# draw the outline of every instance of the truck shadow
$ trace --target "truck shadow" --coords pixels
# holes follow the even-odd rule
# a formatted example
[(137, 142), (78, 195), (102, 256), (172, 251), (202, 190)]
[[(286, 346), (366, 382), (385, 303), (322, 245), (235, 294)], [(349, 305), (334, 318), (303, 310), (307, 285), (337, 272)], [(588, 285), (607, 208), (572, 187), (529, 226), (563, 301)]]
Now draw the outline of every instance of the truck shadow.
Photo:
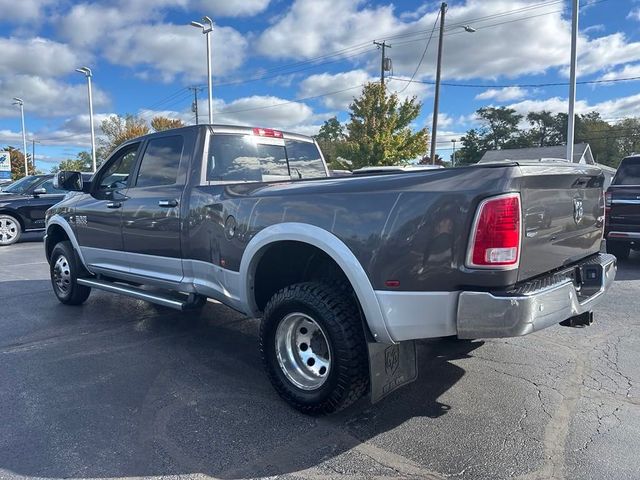
[(616, 281), (625, 281), (636, 280), (640, 279), (640, 252), (632, 251), (628, 259), (624, 260), (618, 260), (618, 269), (616, 277)]
[(37, 326), (17, 341), (1, 342), (0, 351), (6, 362), (0, 405), (4, 417), (0, 454), (0, 470), (38, 477), (118, 477), (205, 474), (225, 480), (287, 474), (317, 468), (370, 439), (416, 417), (437, 418), (450, 412), (450, 407), (439, 399), (466, 374), (458, 362), (484, 343), (480, 342), (441, 340), (420, 341), (418, 347), (420, 375), (417, 381), (372, 406), (364, 399), (347, 410), (331, 417), (311, 418), (292, 410), (275, 394), (262, 370), (257, 349), (257, 321), (242, 317), (219, 304), (209, 304), (201, 313), (179, 313), (155, 308), (145, 303), (96, 292), (82, 308), (71, 308), (58, 305), (49, 293), (41, 292), (39, 281), (1, 282), (12, 290), (38, 291)]

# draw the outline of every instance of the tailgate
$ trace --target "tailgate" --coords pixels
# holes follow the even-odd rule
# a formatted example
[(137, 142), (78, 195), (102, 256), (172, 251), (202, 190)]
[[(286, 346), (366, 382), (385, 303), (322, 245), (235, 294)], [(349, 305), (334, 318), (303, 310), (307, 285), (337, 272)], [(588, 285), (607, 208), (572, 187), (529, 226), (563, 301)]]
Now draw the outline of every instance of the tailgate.
[(636, 232), (640, 231), (640, 186), (620, 186), (612, 185), (608, 191), (610, 193), (611, 203), (608, 220), (611, 227), (622, 227), (621, 231), (629, 231)]
[(518, 282), (533, 277), (577, 261), (600, 250), (604, 220), (603, 175), (600, 169), (594, 166), (570, 164), (539, 164), (521, 166), (522, 174), (521, 194), (524, 223), (523, 227), (522, 246)]

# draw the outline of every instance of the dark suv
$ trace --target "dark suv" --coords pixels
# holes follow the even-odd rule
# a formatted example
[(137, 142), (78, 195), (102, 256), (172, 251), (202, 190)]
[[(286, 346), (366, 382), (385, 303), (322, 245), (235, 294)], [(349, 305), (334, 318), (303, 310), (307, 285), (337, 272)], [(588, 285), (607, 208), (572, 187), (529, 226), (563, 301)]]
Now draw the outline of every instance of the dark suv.
[(34, 175), (25, 177), (3, 188), (0, 192), (0, 246), (11, 245), (19, 240), (23, 232), (43, 231), (45, 226), (45, 212), (49, 208), (62, 200), (68, 192), (64, 190), (54, 188), (52, 180), (53, 175)]
[(623, 159), (612, 182), (606, 194), (606, 214), (605, 237), (607, 241), (607, 251), (620, 259), (627, 259), (631, 249), (640, 250), (640, 155), (634, 155)]

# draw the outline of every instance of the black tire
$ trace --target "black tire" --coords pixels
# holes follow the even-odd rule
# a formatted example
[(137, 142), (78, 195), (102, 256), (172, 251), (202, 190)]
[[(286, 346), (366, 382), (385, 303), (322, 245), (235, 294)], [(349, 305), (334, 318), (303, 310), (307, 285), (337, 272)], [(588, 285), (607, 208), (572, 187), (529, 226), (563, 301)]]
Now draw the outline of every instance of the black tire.
[(78, 275), (84, 271), (77, 258), (71, 243), (67, 241), (57, 243), (52, 251), (50, 259), (50, 273), (52, 286), (55, 294), (59, 301), (66, 305), (79, 305), (85, 302), (90, 294), (91, 288), (77, 283)]
[(607, 242), (607, 253), (613, 254), (619, 260), (628, 260), (630, 253), (630, 245), (625, 243), (615, 242)]
[[(308, 282), (293, 285), (283, 288), (272, 297), (266, 306), (260, 330), (260, 348), (264, 365), (271, 382), (279, 395), (294, 408), (306, 414), (329, 414), (345, 408), (355, 402), (367, 392), (369, 382), (367, 349), (363, 326), (358, 308), (350, 295), (321, 283)], [(320, 328), (329, 348), (330, 364), (323, 383), (316, 388), (304, 389), (294, 384), (284, 371), (278, 358), (277, 332), (280, 324), (298, 313), (305, 315), (313, 320)], [(308, 344), (313, 345), (313, 337)]]
[(19, 241), (22, 235), (22, 227), (20, 221), (12, 215), (4, 214), (0, 214), (0, 246), (6, 246), (11, 245)]

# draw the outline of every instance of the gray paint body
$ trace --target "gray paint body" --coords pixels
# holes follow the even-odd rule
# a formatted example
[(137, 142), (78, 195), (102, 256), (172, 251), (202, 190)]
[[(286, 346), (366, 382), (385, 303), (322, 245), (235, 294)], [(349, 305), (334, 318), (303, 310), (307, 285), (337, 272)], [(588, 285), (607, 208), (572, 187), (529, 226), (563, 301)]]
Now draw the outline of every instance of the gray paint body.
[[(139, 151), (144, 150), (147, 139), (165, 135), (184, 134), (186, 147), (182, 157), (177, 185), (137, 190), (130, 185), (103, 198), (94, 193), (80, 194), (53, 208), (48, 214), (59, 222), (71, 224), (89, 270), (132, 281), (139, 280), (165, 288), (205, 293), (249, 314), (259, 314), (250, 296), (253, 259), (247, 257), (247, 248), (257, 255), (250, 243), (262, 232), (277, 225), (308, 226), (308, 231), (327, 232), (325, 244), (315, 240), (318, 235), (292, 235), (291, 239), (332, 246), (337, 252), (335, 258), (346, 274), (360, 275), (361, 290), (375, 292), (377, 299), (361, 300), (372, 331), (383, 339), (392, 340), (456, 334), (455, 316), (458, 292), (467, 290), (480, 291), (503, 290), (522, 281), (575, 262), (599, 251), (603, 225), (602, 174), (596, 167), (566, 164), (487, 164), (472, 167), (415, 172), (279, 182), (219, 184), (206, 181), (205, 168), (208, 140), (212, 132), (248, 134), (252, 130), (243, 128), (199, 126), (142, 137)], [(469, 269), (464, 265), (476, 208), (483, 199), (508, 192), (520, 192), (523, 211), (522, 251), (519, 268), (507, 270)], [(427, 331), (415, 332), (422, 319), (389, 327), (389, 316), (401, 311), (403, 318), (420, 310), (415, 293), (430, 293), (435, 312), (448, 318)], [(574, 199), (582, 201), (584, 214), (578, 223), (574, 219)], [(158, 208), (158, 200), (178, 199), (178, 208)], [(105, 206), (115, 199), (123, 206), (112, 211)], [(86, 226), (74, 221), (76, 215), (87, 216)], [(399, 288), (385, 287), (386, 280), (399, 281)]]

